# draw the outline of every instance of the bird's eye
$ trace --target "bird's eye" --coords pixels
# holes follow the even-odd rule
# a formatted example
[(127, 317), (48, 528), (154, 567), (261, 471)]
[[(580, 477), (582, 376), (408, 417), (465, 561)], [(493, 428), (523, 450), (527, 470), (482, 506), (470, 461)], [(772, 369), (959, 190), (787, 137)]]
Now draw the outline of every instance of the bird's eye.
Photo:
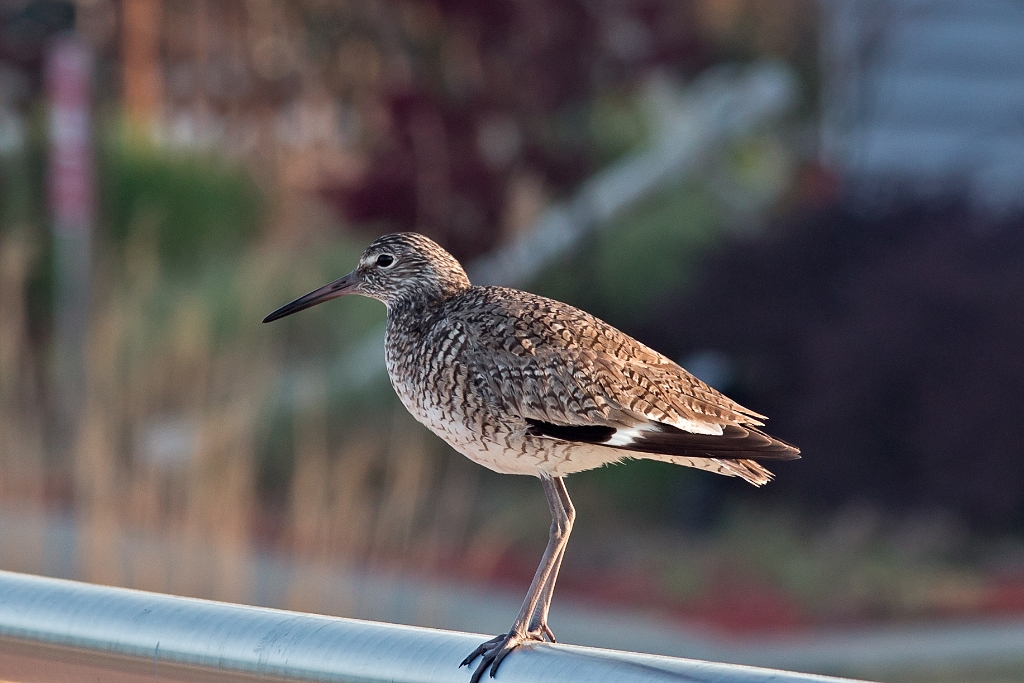
[(394, 263), (394, 257), (389, 254), (382, 254), (377, 257), (376, 262), (377, 266), (386, 268), (390, 266)]

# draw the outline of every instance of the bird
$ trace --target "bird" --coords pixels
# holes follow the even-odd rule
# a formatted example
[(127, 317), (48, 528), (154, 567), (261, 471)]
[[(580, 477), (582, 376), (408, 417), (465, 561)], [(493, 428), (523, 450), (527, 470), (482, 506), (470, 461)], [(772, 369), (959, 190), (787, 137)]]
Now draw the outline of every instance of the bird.
[(470, 683), (477, 683), (488, 670), (493, 678), (504, 659), (521, 644), (556, 641), (547, 622), (553, 591), (576, 513), (564, 481), (567, 475), (630, 459), (657, 460), (739, 478), (760, 487), (774, 476), (759, 462), (799, 458), (799, 449), (760, 430), (767, 418), (734, 402), (663, 355), (581, 309), (524, 291), (498, 286), (473, 286), (459, 261), (430, 238), (412, 231), (383, 235), (366, 247), (353, 271), (271, 312), (262, 322), (270, 322), (344, 295), (357, 294), (377, 299), (386, 305), (385, 362), (392, 386), (407, 411), (459, 453), (495, 472), (539, 477), (552, 517), (548, 542), (521, 609), (510, 630), (479, 645), (460, 664), (467, 667), (479, 658)]

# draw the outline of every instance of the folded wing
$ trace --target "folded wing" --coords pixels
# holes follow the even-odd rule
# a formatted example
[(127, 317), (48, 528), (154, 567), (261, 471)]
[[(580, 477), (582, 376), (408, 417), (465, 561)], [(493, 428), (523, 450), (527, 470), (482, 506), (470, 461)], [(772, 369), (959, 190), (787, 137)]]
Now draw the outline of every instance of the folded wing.
[(734, 402), (663, 355), (588, 314), (561, 303), (525, 294), (514, 316), (520, 322), (512, 329), (495, 330), (468, 325), (464, 360), (481, 383), (490, 387), (494, 400), (502, 402), (501, 414), (516, 414), (526, 421), (527, 432), (533, 436), (605, 446), (642, 457), (715, 459), (727, 461), (798, 458), (800, 450), (759, 430), (765, 417)]

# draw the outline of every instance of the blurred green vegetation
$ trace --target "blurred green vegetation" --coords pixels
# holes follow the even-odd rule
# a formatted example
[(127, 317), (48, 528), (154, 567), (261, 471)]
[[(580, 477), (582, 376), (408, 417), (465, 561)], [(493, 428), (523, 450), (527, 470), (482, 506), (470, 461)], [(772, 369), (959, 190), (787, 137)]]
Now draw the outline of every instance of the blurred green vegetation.
[(237, 253), (257, 236), (266, 201), (248, 173), (240, 166), (233, 165), (216, 156), (197, 152), (171, 151), (131, 140), (105, 143), (99, 154), (99, 187), (103, 214), (101, 234), (116, 245), (123, 245), (137, 230), (147, 230), (155, 233), (161, 259), (166, 268), (193, 270), (201, 262)]
[[(163, 265), (175, 268), (191, 268), (204, 259), (237, 254), (257, 236), (268, 202), (243, 166), (228, 162), (213, 154), (198, 151), (170, 150), (126, 139), (117, 133), (98, 136), (96, 183), (99, 197), (99, 213), (95, 232), (100, 253), (109, 246), (123, 246), (137, 230), (151, 231), (156, 235)], [(47, 149), (42, 128), (45, 118), (40, 115), (25, 118), (29, 132), (25, 149), (0, 158), (0, 231), (29, 228), (44, 236), (47, 231), (45, 174)]]
[(46, 120), (40, 108), (36, 107), (22, 120), (25, 127), (25, 146), (0, 156), (0, 238), (9, 233), (18, 233), (33, 245), (35, 265), (25, 287), (26, 307), (29, 313), (29, 328), (33, 337), (38, 339), (44, 336), (52, 315), (52, 255), (50, 247), (50, 232), (46, 230), (45, 185), (45, 163), (46, 147), (45, 128)]
[[(135, 239), (154, 240), (162, 268), (189, 278), (202, 273), (199, 281), (186, 284), (207, 288), (202, 294), (213, 302), (222, 301), (217, 280), (231, 277), (232, 267), (260, 233), (268, 202), (242, 165), (231, 164), (207, 153), (165, 150), (152, 145), (129, 142), (115, 134), (98, 136), (96, 180), (99, 207), (94, 232), (94, 261), (123, 264), (130, 271), (126, 248)], [(45, 187), (46, 149), (41, 115), (27, 118), (30, 134), (24, 151), (0, 158), (0, 233), (15, 230), (28, 236), (37, 253), (27, 290), (30, 329), (39, 331), (36, 337), (44, 337), (51, 323), (54, 269)], [(172, 279), (163, 293), (163, 301), (181, 293)], [(222, 330), (231, 326), (231, 311), (226, 309), (218, 320)]]

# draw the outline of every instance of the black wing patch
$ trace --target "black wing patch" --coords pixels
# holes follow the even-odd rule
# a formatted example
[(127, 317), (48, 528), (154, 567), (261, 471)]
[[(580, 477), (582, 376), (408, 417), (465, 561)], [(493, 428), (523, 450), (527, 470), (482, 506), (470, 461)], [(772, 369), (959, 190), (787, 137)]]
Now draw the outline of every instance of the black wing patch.
[(606, 426), (575, 426), (571, 425), (565, 426), (527, 418), (526, 420), (530, 425), (527, 430), (527, 434), (531, 436), (545, 436), (567, 441), (598, 444), (606, 442), (614, 436), (617, 428)]
[(614, 445), (607, 444), (619, 430), (605, 426), (563, 426), (527, 418), (529, 425), (527, 433), (532, 436), (542, 436), (580, 443), (602, 444), (625, 451), (701, 458), (790, 460), (800, 458), (799, 450), (786, 442), (774, 438), (753, 427), (734, 425), (724, 426), (722, 435), (694, 434), (663, 423), (651, 423), (652, 428), (641, 431), (630, 430), (630, 441)]

